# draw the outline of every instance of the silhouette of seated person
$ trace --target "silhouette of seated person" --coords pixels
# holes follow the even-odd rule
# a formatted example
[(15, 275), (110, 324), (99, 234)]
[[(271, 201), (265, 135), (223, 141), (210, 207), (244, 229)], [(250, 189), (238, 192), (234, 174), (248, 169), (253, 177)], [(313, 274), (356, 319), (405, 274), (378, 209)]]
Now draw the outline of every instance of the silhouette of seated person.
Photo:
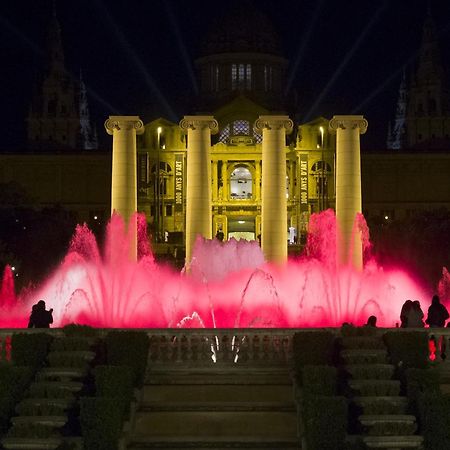
[(428, 314), (426, 322), (431, 328), (439, 327), (440, 328), (445, 326), (445, 322), (449, 317), (449, 313), (446, 307), (441, 303), (438, 295), (434, 295), (432, 298), (432, 303), (428, 309)]
[(377, 321), (377, 317), (373, 315), (370, 315), (368, 319), (366, 324), (364, 325), (367, 327), (376, 327), (377, 325), (376, 326)]
[(423, 321), (424, 315), (420, 305), (420, 303), (417, 299), (412, 302), (412, 305), (407, 313), (407, 327), (410, 328), (417, 328), (424, 327), (424, 323)]
[(46, 310), (45, 300), (40, 300), (37, 304), (33, 305), (31, 314), (29, 319), (28, 328), (49, 328), (51, 323), (53, 323), (53, 318), (52, 314), (54, 309)]

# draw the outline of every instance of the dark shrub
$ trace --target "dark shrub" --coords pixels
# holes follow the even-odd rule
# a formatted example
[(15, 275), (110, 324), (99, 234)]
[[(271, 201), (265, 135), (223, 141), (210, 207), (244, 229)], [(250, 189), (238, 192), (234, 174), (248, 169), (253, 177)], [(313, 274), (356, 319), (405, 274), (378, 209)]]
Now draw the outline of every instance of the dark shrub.
[(84, 450), (117, 450), (118, 446), (118, 442), (122, 431), (122, 413), (117, 406), (116, 399), (107, 397), (85, 397), (80, 399), (80, 418), (82, 434), (84, 441)]
[(149, 350), (149, 337), (145, 332), (133, 331), (111, 331), (106, 337), (106, 357), (108, 365), (120, 366), (121, 365), (131, 367), (134, 374), (134, 386), (143, 386)]
[(304, 366), (302, 370), (301, 384), (305, 392), (309, 394), (314, 394), (324, 396), (330, 395), (331, 396), (336, 394), (337, 388), (337, 369), (331, 366)]
[(296, 371), (299, 372), (304, 365), (328, 365), (332, 363), (335, 337), (331, 332), (325, 331), (305, 331), (305, 332), (294, 333), (293, 340), (294, 363)]
[(340, 450), (346, 448), (345, 440), (347, 432), (348, 414), (347, 400), (343, 397), (327, 397), (312, 395), (305, 395), (302, 410), (305, 435), (308, 450)]
[(398, 366), (401, 366), (403, 371), (409, 368), (425, 368), (428, 364), (428, 336), (426, 332), (412, 331), (399, 331), (386, 332), (383, 338), (388, 350), (389, 356), (392, 363)]
[(11, 354), (13, 362), (17, 365), (22, 366), (27, 366), (38, 367), (43, 365), (50, 347), (53, 338), (50, 334), (42, 333), (18, 333), (12, 335), (12, 347)]

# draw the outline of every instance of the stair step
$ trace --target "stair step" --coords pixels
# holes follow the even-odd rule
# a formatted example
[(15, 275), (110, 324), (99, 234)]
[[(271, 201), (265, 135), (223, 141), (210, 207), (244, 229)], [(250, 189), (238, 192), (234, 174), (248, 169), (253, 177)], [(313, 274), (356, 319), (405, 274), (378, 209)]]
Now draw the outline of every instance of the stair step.
[(68, 419), (66, 415), (60, 416), (16, 416), (11, 418), (13, 425), (30, 424), (30, 423), (35, 424), (39, 424), (53, 427), (58, 428), (63, 426), (67, 423)]
[(383, 341), (380, 336), (348, 336), (342, 338), (342, 344), (344, 348), (348, 350), (351, 349), (362, 349), (366, 350), (371, 349), (386, 349), (385, 345)]
[(73, 368), (67, 367), (65, 368), (51, 367), (41, 369), (38, 373), (36, 377), (40, 380), (46, 380), (50, 378), (57, 378), (63, 381), (69, 381), (73, 379), (79, 379), (85, 377), (87, 373), (87, 368)]
[(75, 401), (73, 398), (57, 398), (59, 399), (45, 398), (41, 399), (35, 398), (26, 398), (21, 401), (15, 408), (16, 412), (20, 414), (22, 410), (30, 406), (36, 406), (36, 407), (49, 405), (54, 406), (63, 410), (69, 409), (73, 405)]
[(341, 357), (349, 364), (375, 364), (379, 363), (384, 364), (387, 360), (387, 349), (349, 349), (341, 351)]
[(170, 412), (166, 411), (152, 412), (144, 412), (138, 411), (135, 416), (133, 433), (135, 437), (146, 437), (161, 440), (171, 437), (183, 438), (187, 440), (194, 437), (198, 440), (202, 438), (219, 436), (230, 439), (251, 436), (257, 431), (260, 438), (270, 438), (274, 439), (294, 437), (297, 435), (297, 412), (263, 411), (244, 412), (234, 411), (214, 411)]
[(366, 411), (377, 411), (378, 414), (403, 414), (407, 411), (408, 401), (406, 397), (396, 396), (380, 396), (376, 397), (372, 396), (368, 396), (366, 397), (353, 397), (352, 402), (362, 408), (362, 409), (366, 414)]
[(56, 449), (63, 443), (62, 438), (24, 438), (6, 437), (1, 440), (2, 445), (4, 449), (9, 450), (49, 450)]
[(423, 437), (418, 435), (412, 435), (410, 436), (363, 436), (362, 439), (368, 449), (390, 449), (394, 450), (411, 448), (422, 449), (423, 441)]
[(168, 385), (178, 384), (187, 385), (185, 384), (194, 385), (198, 384), (205, 385), (261, 385), (292, 385), (292, 380), (288, 369), (260, 370), (247, 370), (242, 368), (239, 370), (232, 369), (228, 370), (216, 370), (210, 369), (193, 371), (192, 369), (164, 370), (151, 370), (146, 381), (147, 385), (163, 384)]
[(351, 379), (348, 383), (351, 389), (358, 393), (356, 396), (360, 397), (371, 396), (398, 396), (400, 392), (400, 380), (388, 380), (366, 379)]
[(393, 423), (415, 423), (417, 418), (413, 415), (361, 415), (358, 420), (363, 424), (369, 426), (376, 423), (382, 423), (386, 422)]
[(296, 412), (296, 405), (292, 402), (235, 402), (198, 402), (194, 403), (190, 402), (145, 402), (139, 405), (139, 412), (149, 412), (170, 411), (174, 412), (183, 411), (187, 412), (198, 411), (220, 411), (227, 412), (231, 411), (242, 412), (266, 411), (269, 412), (273, 411), (278, 412)]
[(163, 441), (153, 440), (149, 440), (145, 438), (133, 439), (127, 446), (127, 450), (171, 450), (200, 449), (229, 450), (227, 449), (240, 450), (248, 449), (255, 450), (292, 450), (300, 450), (301, 446), (298, 438), (290, 438), (274, 439), (266, 438), (262, 440), (258, 437), (254, 437), (235, 439), (227, 439), (220, 437), (205, 438), (197, 439), (193, 438), (189, 440), (169, 437)]
[[(143, 402), (191, 402), (195, 403), (202, 402), (236, 402), (240, 401), (245, 402), (256, 402), (260, 401), (271, 402), (288, 402), (293, 401), (293, 389), (292, 384), (274, 385), (264, 385), (260, 384), (254, 385), (217, 384), (213, 385), (205, 385), (199, 384), (191, 385), (187, 384), (159, 385), (145, 385), (142, 391)], [(185, 379), (185, 383), (188, 383), (188, 379)]]
[(347, 372), (355, 378), (366, 379), (373, 379), (375, 375), (380, 380), (385, 379), (389, 380), (393, 377), (395, 368), (392, 364), (378, 363), (376, 364), (347, 364), (345, 367), (345, 371)]

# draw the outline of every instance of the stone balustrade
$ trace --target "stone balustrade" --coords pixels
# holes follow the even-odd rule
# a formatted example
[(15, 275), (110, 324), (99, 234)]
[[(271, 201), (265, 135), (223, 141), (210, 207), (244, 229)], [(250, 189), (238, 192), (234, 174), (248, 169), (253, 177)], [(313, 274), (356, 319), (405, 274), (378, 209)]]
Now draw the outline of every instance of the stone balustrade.
[[(199, 365), (222, 364), (260, 364), (269, 363), (289, 364), (292, 358), (292, 339), (294, 334), (302, 331), (311, 332), (315, 329), (281, 328), (219, 329), (171, 329), (147, 329), (141, 331), (146, 331), (150, 339), (150, 350), (149, 359), (152, 364), (192, 364)], [(447, 355), (450, 351), (450, 328), (394, 329), (399, 332), (416, 331), (422, 331), (432, 337), (437, 344), (437, 350), (430, 349), (430, 359), (436, 363), (444, 363), (447, 359)], [(62, 329), (0, 329), (0, 361), (9, 361), (11, 357), (11, 338), (14, 333), (32, 333), (47, 332), (59, 337), (63, 334)], [(391, 329), (378, 328), (378, 333), (382, 334)], [(340, 328), (330, 328), (336, 334), (340, 334)], [(100, 335), (105, 335), (109, 329), (100, 329)], [(318, 332), (324, 329), (316, 329)]]

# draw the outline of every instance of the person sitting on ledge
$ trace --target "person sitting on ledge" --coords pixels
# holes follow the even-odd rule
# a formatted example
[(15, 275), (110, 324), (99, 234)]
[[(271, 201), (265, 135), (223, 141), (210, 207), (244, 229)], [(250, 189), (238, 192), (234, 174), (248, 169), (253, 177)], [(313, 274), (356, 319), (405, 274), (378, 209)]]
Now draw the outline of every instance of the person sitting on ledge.
[(432, 303), (428, 309), (428, 314), (426, 322), (430, 327), (445, 327), (445, 322), (449, 317), (449, 313), (446, 307), (441, 303), (438, 295), (434, 295), (432, 298)]
[(371, 315), (368, 319), (366, 324), (365, 325), (365, 326), (370, 327), (376, 327), (377, 319), (377, 317), (373, 315)]
[(54, 309), (46, 310), (45, 300), (40, 300), (37, 304), (33, 305), (31, 314), (29, 319), (28, 328), (49, 328), (51, 323), (53, 323), (53, 318), (52, 314)]

